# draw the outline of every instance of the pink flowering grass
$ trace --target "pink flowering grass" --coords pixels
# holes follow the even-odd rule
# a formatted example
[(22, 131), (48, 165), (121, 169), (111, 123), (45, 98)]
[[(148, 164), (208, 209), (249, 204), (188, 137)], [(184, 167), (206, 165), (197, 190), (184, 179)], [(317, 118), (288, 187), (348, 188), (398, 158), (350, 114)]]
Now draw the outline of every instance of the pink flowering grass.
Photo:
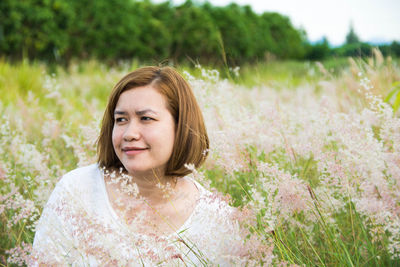
[[(247, 249), (239, 256), (231, 259), (236, 265), (379, 266), (396, 266), (400, 264), (400, 126), (399, 111), (394, 112), (390, 102), (383, 101), (395, 83), (400, 80), (400, 68), (390, 59), (384, 59), (377, 50), (374, 57), (366, 61), (350, 59), (349, 67), (334, 73), (319, 63), (301, 67), (306, 78), (291, 82), (287, 73), (276, 80), (270, 75), (258, 72), (252, 81), (246, 66), (243, 79), (238, 68), (231, 70), (233, 80), (224, 80), (218, 72), (199, 67), (185, 72), (203, 111), (211, 143), (208, 160), (200, 170), (193, 170), (192, 176), (207, 188), (230, 200), (232, 205), (241, 208), (234, 215), (240, 222)], [(132, 68), (126, 64), (109, 70), (98, 66), (102, 64), (90, 62), (85, 65), (72, 65), (68, 71), (58, 70), (58, 75), (47, 75), (43, 66), (24, 63), (13, 65), (0, 61), (0, 109), (2, 115), (0, 121), (0, 264), (7, 266), (28, 264), (32, 257), (30, 253), (36, 225), (44, 205), (59, 178), (69, 170), (95, 162), (95, 143), (102, 114), (108, 94), (115, 82)], [(106, 248), (113, 245), (96, 238), (96, 252), (111, 253), (105, 262), (124, 265), (119, 261), (118, 252)], [(170, 265), (182, 263), (178, 253), (170, 253)], [(97, 224), (87, 224), (95, 229)]]

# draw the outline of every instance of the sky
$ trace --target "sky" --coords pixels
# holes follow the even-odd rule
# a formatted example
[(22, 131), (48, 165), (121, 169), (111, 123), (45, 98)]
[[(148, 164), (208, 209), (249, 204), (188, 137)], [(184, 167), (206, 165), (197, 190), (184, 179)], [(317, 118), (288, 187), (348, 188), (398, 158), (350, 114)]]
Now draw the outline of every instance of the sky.
[[(297, 28), (301, 28), (305, 30), (309, 41), (314, 42), (321, 40), (325, 36), (332, 45), (340, 45), (344, 43), (351, 23), (360, 40), (375, 43), (390, 42), (394, 40), (400, 41), (400, 0), (304, 0), (209, 0), (210, 3), (217, 6), (224, 6), (232, 2), (242, 5), (250, 5), (255, 12), (260, 14), (264, 12), (276, 12), (289, 17), (293, 25)], [(175, 4), (181, 4), (184, 0), (171, 0)], [(152, 2), (165, 2), (162, 0), (155, 0)], [(205, 2), (200, 0), (194, 2)]]

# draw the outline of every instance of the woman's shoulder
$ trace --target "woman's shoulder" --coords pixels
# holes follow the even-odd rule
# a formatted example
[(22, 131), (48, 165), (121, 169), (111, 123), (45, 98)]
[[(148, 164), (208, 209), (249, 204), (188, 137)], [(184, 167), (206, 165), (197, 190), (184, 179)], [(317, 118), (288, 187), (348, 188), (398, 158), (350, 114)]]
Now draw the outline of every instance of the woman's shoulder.
[(82, 200), (79, 202), (85, 202), (90, 205), (93, 201), (91, 200), (101, 198), (103, 193), (102, 188), (102, 173), (97, 164), (92, 164), (87, 166), (78, 168), (71, 171), (63, 175), (56, 185), (49, 198), (46, 206), (53, 204), (67, 201), (72, 204), (71, 199)]
[(65, 174), (56, 185), (49, 198), (45, 206), (45, 210), (56, 212), (59, 216), (63, 217), (63, 214), (71, 214), (76, 211), (83, 210), (86, 212), (92, 212), (104, 208), (104, 195), (102, 175), (101, 169), (99, 169), (97, 164), (93, 164), (88, 166), (77, 168)]
[(220, 213), (231, 213), (235, 211), (235, 208), (233, 207), (229, 204), (230, 200), (230, 198), (222, 193), (215, 190), (209, 190), (204, 187), (200, 184), (197, 181), (193, 180), (197, 188), (199, 189), (200, 193), (199, 203), (204, 206), (205, 210), (215, 212), (220, 215)]
[(194, 221), (202, 221), (202, 223), (215, 225), (217, 227), (224, 227), (224, 225), (234, 223), (233, 217), (236, 212), (236, 208), (235, 208), (229, 204), (230, 198), (217, 191), (213, 190), (208, 190), (195, 180), (192, 180), (200, 192), (197, 204), (194, 211), (195, 215)]
[(185, 228), (184, 236), (189, 240), (196, 244), (196, 248), (200, 251), (212, 262), (218, 263), (222, 266), (228, 266), (228, 263), (223, 257), (231, 255), (238, 255), (239, 251), (243, 250), (243, 239), (241, 228), (237, 219), (238, 209), (230, 205), (230, 199), (226, 196), (216, 191), (206, 189), (197, 182), (195, 182), (201, 193), (195, 211), (190, 221)]
[(93, 164), (86, 166), (77, 168), (68, 172), (68, 173), (64, 174), (58, 183), (57, 186), (67, 187), (68, 188), (75, 187), (82, 188), (82, 186), (89, 186), (94, 183), (97, 183), (99, 179), (101, 176), (101, 170), (98, 166), (97, 164)]
[(209, 221), (215, 223), (217, 227), (223, 227), (227, 225), (227, 224), (231, 224), (235, 223), (234, 217), (235, 211), (236, 213), (236, 208), (230, 205), (230, 199), (226, 196), (219, 192), (206, 191), (202, 196), (200, 200), (200, 204), (202, 209), (203, 216), (214, 220)]
[(99, 164), (93, 163), (95, 164), (87, 165), (89, 166), (80, 167), (70, 171), (63, 176), (63, 179), (73, 179), (78, 177), (82, 178), (83, 177), (88, 177), (98, 175), (101, 171), (101, 170), (98, 165)]
[[(76, 263), (84, 258), (75, 249), (76, 239), (83, 230), (83, 226), (87, 226), (94, 222), (95, 217), (91, 216), (100, 202), (96, 190), (92, 188), (101, 173), (96, 163), (88, 166), (75, 169), (65, 174), (56, 185), (44, 207), (41, 217), (38, 222), (35, 235), (33, 246), (34, 255), (36, 255), (40, 261), (54, 258), (58, 265), (63, 265), (67, 262), (72, 262)], [(83, 265), (80, 261), (79, 266)]]

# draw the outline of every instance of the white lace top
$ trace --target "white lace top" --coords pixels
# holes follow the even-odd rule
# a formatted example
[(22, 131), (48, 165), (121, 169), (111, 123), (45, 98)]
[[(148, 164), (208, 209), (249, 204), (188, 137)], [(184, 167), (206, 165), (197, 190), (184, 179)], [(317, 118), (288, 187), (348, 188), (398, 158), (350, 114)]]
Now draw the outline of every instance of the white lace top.
[(88, 166), (74, 170), (65, 175), (57, 185), (50, 197), (44, 209), (38, 224), (33, 246), (33, 254), (36, 258), (36, 265), (47, 264), (45, 265), (100, 266), (152, 266), (157, 265), (182, 266), (216, 265), (227, 266), (243, 252), (243, 243), (237, 221), (232, 219), (234, 208), (230, 207), (227, 203), (195, 182), (200, 192), (200, 196), (191, 215), (179, 230), (168, 236), (147, 235), (136, 233), (118, 218), (109, 201), (102, 172), (96, 164)]

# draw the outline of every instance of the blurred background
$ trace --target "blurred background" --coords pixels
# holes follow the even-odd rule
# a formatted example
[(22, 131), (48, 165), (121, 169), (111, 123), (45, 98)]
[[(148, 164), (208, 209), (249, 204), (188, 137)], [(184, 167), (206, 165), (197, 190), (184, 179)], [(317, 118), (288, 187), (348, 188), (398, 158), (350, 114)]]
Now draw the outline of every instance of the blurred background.
[(0, 5), (0, 57), (13, 61), (18, 61), (22, 59), (67, 65), (74, 61), (94, 59), (110, 64), (134, 59), (144, 63), (156, 64), (167, 61), (173, 64), (189, 62), (201, 63), (210, 66), (234, 66), (274, 60), (324, 60), (331, 58), (370, 56), (372, 47), (378, 47), (384, 56), (398, 57), (400, 53), (400, 20), (397, 15), (400, 10), (400, 2), (394, 0), (342, 1), (264, 1), (248, 0), (228, 1), (224, 0), (202, 1), (156, 1), (98, 0), (94, 1), (82, 0), (25, 0), (21, 1), (9, 0), (1, 0)]

